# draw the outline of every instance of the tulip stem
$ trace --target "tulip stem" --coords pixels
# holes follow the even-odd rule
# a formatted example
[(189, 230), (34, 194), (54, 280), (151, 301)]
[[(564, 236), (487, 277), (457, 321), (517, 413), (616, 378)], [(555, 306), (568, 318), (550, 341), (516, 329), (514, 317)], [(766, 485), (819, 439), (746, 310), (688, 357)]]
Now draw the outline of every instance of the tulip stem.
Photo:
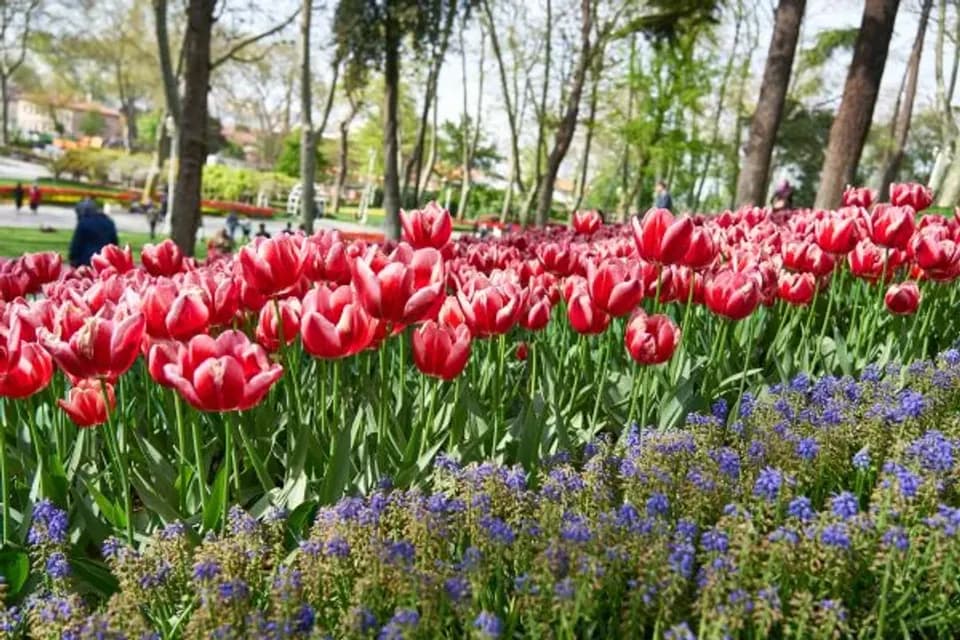
[(504, 380), (504, 364), (506, 348), (506, 344), (505, 335), (502, 334), (497, 337), (498, 343), (498, 355), (496, 367), (496, 383), (494, 401), (496, 405), (493, 434), (493, 440), (491, 446), (490, 456), (495, 457), (499, 443), (503, 426), (504, 414), (503, 384)]
[[(196, 466), (196, 473), (201, 505), (203, 512), (205, 512), (207, 504), (206, 489), (206, 479), (204, 471), (202, 447), (200, 437), (200, 427), (199, 420), (193, 420), (191, 424), (191, 434)], [(179, 420), (182, 420), (182, 413), (183, 409), (181, 400), (179, 394), (175, 393), (174, 396), (176, 412)]]
[(2, 510), (2, 542), (0, 542), (0, 546), (6, 546), (9, 538), (9, 511), (10, 507), (6, 450), (6, 427), (9, 422), (9, 401), (5, 398), (0, 400), (3, 405), (2, 420), (0, 420), (0, 498)]
[[(814, 364), (822, 359), (823, 353), (823, 344), (834, 301), (835, 288), (834, 283), (830, 282), (829, 289), (827, 296), (828, 302), (817, 343), (814, 346), (816, 350), (814, 361), (810, 364)], [(836, 345), (835, 347), (835, 360), (836, 358)]]
[[(180, 507), (187, 514), (186, 501), (188, 493), (188, 468), (190, 464), (188, 457), (185, 426), (183, 421), (182, 410), (178, 394), (173, 392), (175, 408), (175, 416), (180, 457), (179, 490), (181, 501)], [(147, 403), (149, 408), (149, 398)]]
[(696, 275), (695, 273), (691, 271), (690, 285), (682, 322), (679, 341), (671, 368), (670, 378), (672, 386), (676, 386), (680, 373), (681, 353), (685, 340), (688, 327), (688, 323), (692, 306)]
[(590, 429), (590, 440), (592, 440), (596, 433), (600, 407), (604, 392), (607, 375), (607, 367), (609, 351), (609, 340), (604, 340), (601, 350), (601, 355), (599, 371), (599, 389), (596, 394), (596, 397), (592, 414)]
[[(110, 399), (105, 381), (101, 379), (100, 381), (107, 418), (106, 437), (109, 452), (114, 461), (114, 465), (117, 471), (122, 488), (122, 493), (124, 505), (126, 532), (127, 543), (133, 544), (134, 536), (130, 487), (126, 466), (123, 459), (119, 437), (112, 418)], [(119, 404), (122, 408), (122, 395)]]
[(730, 415), (736, 417), (739, 413), (739, 409), (744, 391), (747, 374), (753, 350), (754, 334), (755, 325), (758, 323), (756, 318), (747, 319), (748, 324), (745, 348), (744, 351), (744, 359), (737, 396), (734, 408)]

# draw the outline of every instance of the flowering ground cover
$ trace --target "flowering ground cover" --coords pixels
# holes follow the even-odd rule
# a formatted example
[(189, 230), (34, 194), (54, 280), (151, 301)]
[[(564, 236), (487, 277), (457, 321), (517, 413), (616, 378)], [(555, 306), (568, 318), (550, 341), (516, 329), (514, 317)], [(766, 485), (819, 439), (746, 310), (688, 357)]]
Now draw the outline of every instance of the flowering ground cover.
[[(1, 573), (26, 577), (31, 530), (40, 513), (64, 509), (70, 542), (53, 569), (70, 567), (72, 581), (103, 600), (117, 590), (98, 550), (113, 535), (136, 547), (174, 522), (183, 522), (191, 542), (230, 528), (232, 504), (257, 521), (278, 509), (288, 512), (284, 543), (305, 533), (317, 508), (349, 495), (376, 496), (385, 477), (401, 489), (435, 486), (440, 456), (470, 463), (518, 465), (536, 488), (547, 486), (543, 460), (601, 441), (623, 458), (635, 423), (680, 443), (712, 432), (716, 446), (735, 450), (756, 390), (770, 384), (793, 389), (799, 376), (859, 376), (892, 363), (921, 361), (950, 347), (960, 334), (957, 315), (960, 223), (923, 213), (932, 196), (918, 185), (893, 185), (889, 203), (874, 204), (874, 193), (852, 188), (837, 211), (743, 209), (710, 216), (678, 216), (656, 208), (626, 225), (606, 225), (595, 211), (575, 214), (571, 226), (523, 231), (497, 239), (451, 238), (451, 216), (435, 205), (403, 215), (403, 242), (370, 245), (329, 232), (258, 240), (235, 255), (212, 255), (202, 262), (183, 256), (171, 241), (143, 247), (138, 265), (129, 249), (106, 247), (87, 268), (65, 269), (55, 254), (30, 254), (0, 265), (0, 423)], [(822, 406), (824, 424), (864, 428), (871, 419), (907, 426), (933, 410), (949, 430), (950, 412), (924, 388), (876, 398), (883, 415), (852, 417)], [(766, 445), (813, 459), (864, 437), (790, 439), (785, 425)], [(625, 618), (665, 630), (685, 617), (705, 621), (689, 591), (658, 620), (632, 611)], [(736, 495), (671, 495), (661, 490), (671, 513), (713, 512)], [(820, 510), (830, 491), (852, 490), (843, 471), (817, 467), (825, 488), (808, 496)], [(509, 621), (504, 608), (512, 596), (494, 586), (485, 611), (536, 636), (535, 621)], [(741, 477), (740, 498), (751, 497), (756, 477), (790, 486), (800, 471), (785, 469)], [(894, 439), (870, 444), (876, 461), (923, 435), (900, 429)], [(323, 613), (311, 602), (318, 628), (339, 636), (347, 611)], [(730, 408), (706, 427), (686, 424), (718, 403)], [(473, 621), (430, 614), (432, 622), (460, 634)], [(36, 590), (41, 570), (30, 581), (8, 580), (12, 599)], [(609, 508), (626, 499), (639, 506), (620, 480), (612, 480)], [(919, 617), (914, 626), (938, 631), (951, 620)], [(510, 503), (517, 517), (539, 517), (532, 503)], [(164, 636), (187, 630), (188, 610), (173, 630), (152, 619)], [(874, 475), (855, 491), (864, 509)], [(613, 624), (614, 610), (584, 617)], [(576, 621), (563, 634), (594, 634)], [(378, 626), (388, 625), (384, 608), (375, 611)], [(818, 630), (825, 612), (809, 609)], [(848, 604), (851, 617), (865, 614)]]
[(36, 637), (336, 638), (661, 637), (949, 637), (960, 624), (958, 460), (960, 352), (951, 349), (932, 362), (867, 368), (859, 379), (801, 376), (744, 398), (735, 417), (721, 400), (708, 415), (691, 415), (683, 431), (629, 429), (617, 443), (604, 436), (588, 444), (574, 457), (559, 453), (536, 472), (490, 462), (461, 465), (445, 455), (439, 458), (430, 482), (418, 490), (379, 488), (366, 498), (347, 498), (319, 510), (312, 522), (278, 508), (259, 521), (238, 507), (231, 510), (224, 531), (198, 538), (195, 529), (176, 521), (165, 525), (136, 550), (115, 537), (104, 542), (103, 554), (119, 589), (108, 603), (94, 610), (73, 591), (68, 515), (45, 501), (36, 507), (27, 539), (41, 595), (0, 613), (0, 626), (11, 638), (27, 629)]

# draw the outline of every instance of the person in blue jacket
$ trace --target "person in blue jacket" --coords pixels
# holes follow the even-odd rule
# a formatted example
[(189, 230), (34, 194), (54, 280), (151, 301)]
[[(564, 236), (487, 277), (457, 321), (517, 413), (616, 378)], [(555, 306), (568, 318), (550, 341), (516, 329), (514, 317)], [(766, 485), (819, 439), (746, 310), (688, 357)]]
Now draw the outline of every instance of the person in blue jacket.
[(69, 262), (76, 267), (90, 264), (91, 257), (108, 244), (119, 244), (115, 223), (107, 215), (102, 212), (92, 200), (86, 199), (76, 206), (77, 218), (77, 224), (71, 242), (69, 252)]

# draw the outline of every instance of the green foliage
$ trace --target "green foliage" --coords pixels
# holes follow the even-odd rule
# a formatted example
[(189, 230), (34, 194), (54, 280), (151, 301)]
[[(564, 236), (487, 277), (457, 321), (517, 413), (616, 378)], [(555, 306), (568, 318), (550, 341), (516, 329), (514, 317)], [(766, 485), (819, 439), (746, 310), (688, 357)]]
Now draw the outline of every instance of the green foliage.
[(83, 134), (89, 136), (97, 136), (102, 134), (104, 129), (105, 123), (104, 117), (98, 111), (87, 111), (81, 119), (80, 129)]
[[(294, 178), (299, 178), (300, 172), (300, 151), (301, 147), (300, 132), (295, 129), (283, 139), (281, 150), (274, 167), (276, 172)], [(323, 144), (317, 144), (316, 165), (317, 175), (324, 173), (330, 166), (327, 156), (323, 152)]]
[[(792, 99), (788, 99), (775, 143), (772, 166), (789, 173), (794, 189), (794, 206), (811, 206), (815, 197), (820, 172), (833, 118), (833, 110), (809, 107)], [(772, 174), (773, 180), (778, 177)]]
[(859, 31), (857, 27), (822, 30), (816, 33), (814, 44), (800, 52), (800, 64), (802, 68), (816, 68), (825, 64), (835, 53), (853, 49)]
[[(464, 150), (464, 130), (469, 131), (472, 138), (474, 125), (470, 116), (461, 116), (461, 123), (456, 123), (447, 119), (441, 124), (438, 141), (438, 156), (441, 162), (451, 167), (461, 166)], [(504, 159), (498, 152), (496, 144), (481, 134), (474, 155), (473, 164), (474, 168), (487, 172)]]

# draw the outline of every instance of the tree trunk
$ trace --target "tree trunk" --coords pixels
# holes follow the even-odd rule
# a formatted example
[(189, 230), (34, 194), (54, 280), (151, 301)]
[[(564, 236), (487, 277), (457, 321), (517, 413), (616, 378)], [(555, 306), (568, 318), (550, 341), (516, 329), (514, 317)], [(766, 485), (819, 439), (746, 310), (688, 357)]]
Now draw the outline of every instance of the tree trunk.
[(586, 181), (589, 165), (589, 161), (594, 130), (598, 96), (598, 90), (601, 73), (598, 62), (592, 81), (591, 96), (589, 106), (589, 113), (586, 125), (586, 133), (583, 152), (580, 163), (580, 170), (577, 181), (575, 201), (571, 210), (572, 213), (580, 209), (585, 193)]
[(561, 164), (568, 150), (576, 128), (581, 97), (587, 69), (593, 54), (590, 41), (592, 26), (592, 15), (591, 0), (581, 0), (581, 18), (580, 57), (575, 70), (564, 114), (556, 131), (553, 148), (548, 158), (547, 170), (539, 190), (537, 212), (537, 223), (541, 226), (545, 225), (549, 220), (555, 182)]
[(399, 53), (400, 39), (394, 19), (387, 16), (385, 33), (384, 88), (384, 193), (383, 201), (384, 213), (384, 231), (388, 240), (400, 240), (400, 225), (399, 214), (400, 206), (398, 148), (398, 102), (399, 80)]
[(880, 85), (899, 4), (899, 0), (866, 0), (860, 31), (857, 39), (840, 106), (831, 128), (828, 145), (821, 173), (821, 181), (815, 204), (815, 208), (830, 209), (839, 205), (844, 187), (855, 181), (855, 174), (870, 125)]
[(153, 4), (155, 23), (155, 33), (157, 41), (159, 60), (167, 112), (177, 123), (180, 116), (180, 99), (176, 75), (174, 71), (170, 49), (167, 22), (167, 0), (153, 0)]
[(743, 161), (738, 179), (736, 200), (740, 204), (762, 204), (765, 200), (769, 176), (772, 151), (781, 119), (791, 74), (800, 29), (805, 9), (806, 0), (780, 0), (776, 11), (774, 27), (757, 106), (752, 118)]
[(337, 178), (332, 200), (331, 207), (332, 214), (335, 215), (339, 212), (343, 189), (345, 184), (348, 170), (348, 164), (349, 156), (348, 152), (349, 134), (349, 128), (352, 121), (358, 112), (360, 107), (360, 102), (352, 95), (348, 94), (348, 99), (350, 103), (350, 110), (346, 118), (342, 120), (339, 126), (340, 135), (339, 146), (339, 158)]
[(478, 89), (475, 115), (472, 119), (473, 125), (472, 137), (469, 125), (471, 121), (468, 110), (467, 77), (467, 58), (463, 38), (463, 31), (461, 30), (460, 38), (462, 55), (462, 63), (464, 108), (463, 117), (464, 126), (463, 135), (463, 164), (462, 168), (463, 176), (461, 187), (461, 194), (458, 206), (457, 216), (460, 220), (464, 219), (469, 208), (469, 197), (472, 186), (472, 169), (477, 147), (479, 143), (482, 120), (485, 50), (485, 35), (481, 35), (481, 47), (479, 59), (477, 66), (478, 72)]
[(542, 162), (545, 133), (545, 127), (547, 99), (552, 62), (552, 49), (551, 42), (553, 27), (552, 2), (547, 0), (546, 5), (545, 49), (544, 58), (544, 71), (539, 106), (534, 102), (534, 109), (538, 127), (534, 178), (529, 186), (520, 216), (521, 225), (526, 226), (529, 222), (530, 211), (536, 198), (540, 191), (543, 178), (542, 171)]
[(301, 103), (301, 119), (300, 170), (301, 192), (300, 204), (302, 223), (307, 234), (312, 234), (315, 215), (315, 197), (316, 149), (312, 121), (312, 98), (311, 94), (312, 78), (310, 67), (310, 35), (312, 12), (312, 0), (303, 0), (301, 11), (300, 39), (301, 47), (300, 91)]
[[(511, 98), (506, 67), (502, 53), (499, 39), (488, 0), (481, 0), (484, 13), (486, 18), (488, 31), (490, 35), (492, 48), (496, 58), (509, 130), (511, 147), (510, 152), (512, 160), (511, 173), (508, 179), (516, 182), (518, 188), (522, 191), (523, 187), (520, 173), (519, 156), (519, 139), (516, 103), (520, 102), (520, 97), (515, 91), (513, 102)], [(512, 195), (512, 187), (504, 204), (504, 212), (508, 211), (510, 206), (509, 199)], [(549, 15), (550, 5), (548, 0), (547, 10)]]
[(882, 169), (880, 185), (878, 192), (882, 197), (889, 192), (890, 184), (897, 179), (905, 154), (905, 148), (909, 132), (917, 86), (919, 69), (927, 23), (933, 0), (924, 0), (921, 11), (915, 39), (908, 63), (904, 89), (898, 110), (895, 116), (893, 135), (893, 144), (888, 157)]
[(170, 141), (166, 129), (165, 123), (168, 115), (164, 112), (161, 117), (156, 130), (156, 135), (155, 150), (152, 162), (145, 181), (142, 197), (142, 201), (146, 202), (148, 199), (152, 199), (152, 194), (156, 189), (163, 166), (169, 154), (170, 146)]
[(9, 146), (9, 98), (8, 75), (0, 73), (0, 100), (2, 100), (2, 129), (2, 143), (4, 147)]
[(173, 194), (172, 238), (185, 255), (193, 256), (197, 231), (201, 218), (201, 198), (202, 176), (207, 150), (208, 110), (208, 95), (211, 64), (211, 36), (216, 0), (190, 0), (187, 9), (187, 26), (184, 43), (186, 66), (184, 77), (184, 92), (177, 132), (179, 157), (176, 184)]
[[(407, 206), (416, 207), (418, 203), (419, 179), (422, 168), (422, 157), (428, 123), (432, 104), (436, 99), (436, 80), (432, 63), (428, 73), (426, 90), (415, 139), (414, 147), (404, 167), (404, 179), (401, 191), (402, 197)], [(414, 194), (408, 194), (412, 182), (414, 189)]]

